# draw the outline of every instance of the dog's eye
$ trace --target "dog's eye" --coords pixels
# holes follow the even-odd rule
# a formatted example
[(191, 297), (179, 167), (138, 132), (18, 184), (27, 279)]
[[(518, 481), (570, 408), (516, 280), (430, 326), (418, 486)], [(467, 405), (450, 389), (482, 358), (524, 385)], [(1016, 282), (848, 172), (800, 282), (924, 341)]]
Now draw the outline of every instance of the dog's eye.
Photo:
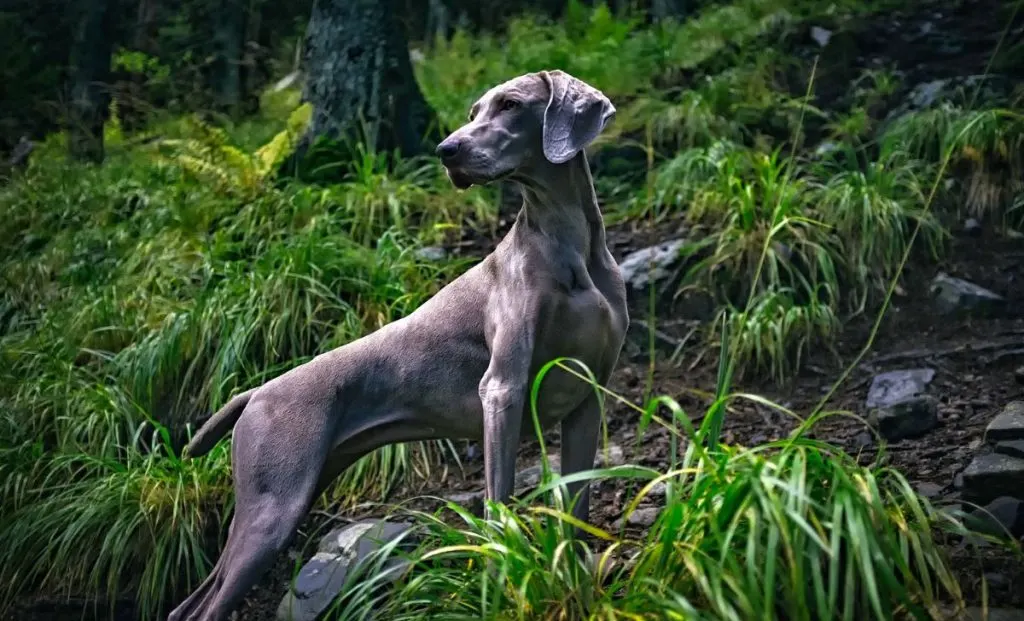
[(507, 99), (502, 102), (500, 108), (501, 111), (506, 111), (511, 110), (517, 108), (520, 104), (518, 100)]

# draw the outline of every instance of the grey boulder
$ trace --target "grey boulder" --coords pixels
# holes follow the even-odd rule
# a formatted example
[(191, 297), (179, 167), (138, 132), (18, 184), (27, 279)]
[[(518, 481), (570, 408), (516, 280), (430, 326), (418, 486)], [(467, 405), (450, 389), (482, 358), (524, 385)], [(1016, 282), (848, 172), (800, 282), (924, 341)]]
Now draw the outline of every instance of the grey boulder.
[[(316, 554), (301, 569), (279, 605), (277, 613), (277, 621), (315, 621), (343, 591), (349, 577), (359, 565), (376, 551), (412, 529), (412, 524), (379, 520), (364, 520), (333, 530), (321, 540)], [(395, 581), (409, 564), (403, 559), (396, 556), (387, 560), (381, 572), (388, 574), (386, 582)]]

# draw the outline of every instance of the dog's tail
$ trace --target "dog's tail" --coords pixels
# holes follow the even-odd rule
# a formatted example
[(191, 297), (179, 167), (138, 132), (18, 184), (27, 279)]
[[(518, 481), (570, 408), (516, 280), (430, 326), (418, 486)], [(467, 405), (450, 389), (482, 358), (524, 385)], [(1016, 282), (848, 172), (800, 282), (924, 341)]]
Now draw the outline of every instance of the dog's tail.
[(237, 421), (257, 389), (253, 388), (235, 396), (203, 425), (184, 449), (182, 455), (185, 459), (202, 456), (214, 447), (217, 443)]

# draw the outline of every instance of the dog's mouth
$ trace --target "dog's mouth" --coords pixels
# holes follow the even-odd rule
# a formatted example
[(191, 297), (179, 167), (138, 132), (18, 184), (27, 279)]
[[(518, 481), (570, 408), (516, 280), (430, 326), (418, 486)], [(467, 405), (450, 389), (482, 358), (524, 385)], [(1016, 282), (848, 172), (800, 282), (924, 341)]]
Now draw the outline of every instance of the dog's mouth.
[(466, 189), (474, 185), (482, 185), (510, 177), (514, 171), (509, 171), (496, 174), (489, 174), (473, 173), (461, 168), (454, 167), (450, 168), (446, 167), (445, 170), (450, 180), (457, 189)]
[(457, 189), (463, 190), (471, 187), (475, 183), (479, 184), (480, 180), (465, 172), (457, 169), (446, 168), (446, 172), (450, 180)]

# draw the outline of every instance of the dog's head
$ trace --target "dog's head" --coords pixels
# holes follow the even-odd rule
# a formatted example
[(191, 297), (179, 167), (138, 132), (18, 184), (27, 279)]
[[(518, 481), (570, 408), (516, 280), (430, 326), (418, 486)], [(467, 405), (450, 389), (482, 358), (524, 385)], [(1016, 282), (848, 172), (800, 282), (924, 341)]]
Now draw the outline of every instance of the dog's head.
[(531, 170), (539, 166), (563, 164), (574, 157), (600, 134), (615, 114), (615, 108), (606, 96), (598, 90), (562, 71), (556, 70), (527, 74), (513, 79), (491, 89), (471, 106), (468, 123), (456, 130), (437, 146), (436, 151), (454, 185), (462, 189), (516, 174), (529, 175)]

